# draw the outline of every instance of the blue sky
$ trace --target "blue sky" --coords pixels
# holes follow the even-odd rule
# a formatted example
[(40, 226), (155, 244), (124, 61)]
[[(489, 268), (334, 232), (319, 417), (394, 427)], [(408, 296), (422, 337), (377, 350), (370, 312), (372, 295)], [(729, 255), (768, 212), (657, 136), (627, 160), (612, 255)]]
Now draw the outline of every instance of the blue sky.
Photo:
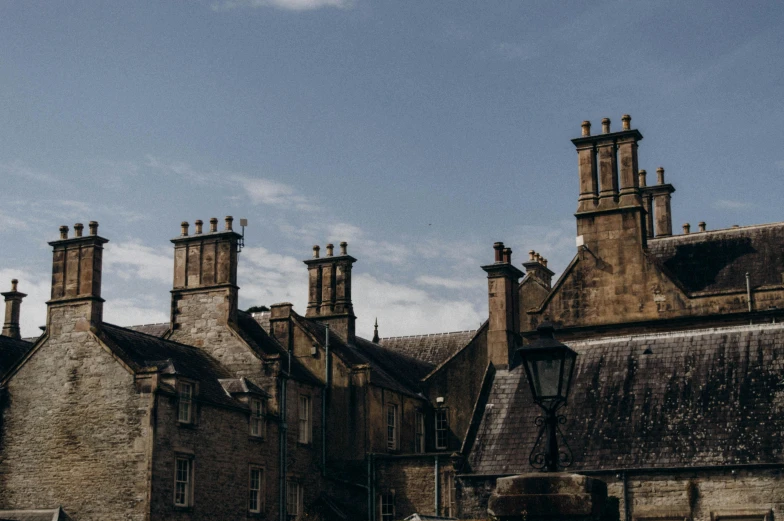
[(486, 317), (486, 283), (481, 265), (492, 261), (492, 243), (500, 239), (513, 248), (516, 264), (535, 248), (560, 272), (573, 257), (578, 162), (570, 139), (579, 135), (581, 121), (611, 117), (615, 129), (626, 112), (645, 137), (640, 146), (640, 166), (652, 173), (660, 164), (677, 190), (673, 199), (674, 227), (706, 220), (709, 229), (782, 220), (784, 161), (784, 5), (780, 2), (541, 2), (326, 0), (237, 0), (101, 2), (44, 1), (0, 1), (0, 173), (4, 184), (0, 196), (0, 290), (15, 276), (29, 296), (23, 307), (23, 333), (31, 336), (44, 321), (52, 263), (48, 241), (56, 238), (58, 225), (98, 220), (107, 244), (104, 275), (107, 320), (124, 325), (168, 320), (173, 238), (181, 222), (231, 215), (250, 219), (240, 263), (241, 307), (289, 300), (304, 314), (307, 278), (304, 264), (312, 245), (347, 240), (355, 258), (354, 299), (360, 335), (371, 336), (373, 319), (378, 315), (382, 336), (473, 329)]

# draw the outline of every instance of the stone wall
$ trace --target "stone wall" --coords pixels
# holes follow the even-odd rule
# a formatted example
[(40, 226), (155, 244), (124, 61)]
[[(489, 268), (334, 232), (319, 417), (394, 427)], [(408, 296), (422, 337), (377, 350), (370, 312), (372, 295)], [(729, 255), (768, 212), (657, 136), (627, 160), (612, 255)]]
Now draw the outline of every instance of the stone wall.
[(438, 455), (430, 453), (421, 455), (391, 456), (375, 455), (376, 500), (377, 512), (380, 508), (380, 495), (387, 492), (394, 492), (395, 500), (395, 519), (402, 519), (412, 514), (417, 513), (421, 515), (436, 515), (436, 465), (435, 458), (439, 458), (438, 472), (439, 478), (439, 494), (438, 503), (440, 516), (447, 514), (444, 487), (447, 482), (443, 476), (447, 473), (454, 473), (451, 458), (443, 454)]
[[(681, 471), (671, 473), (629, 474), (625, 495), (622, 474), (606, 474), (597, 476), (608, 484), (608, 493), (611, 505), (618, 505), (618, 518), (624, 520), (626, 515), (625, 496), (629, 499), (629, 521), (653, 520), (670, 521), (689, 519), (695, 521), (719, 521), (723, 518), (734, 518), (745, 517), (749, 520), (772, 521), (784, 514), (784, 478), (781, 469), (756, 469)], [(487, 515), (487, 501), (495, 489), (495, 477), (463, 476), (458, 478), (456, 484), (459, 509), (459, 517), (467, 519), (484, 519)]]
[(54, 508), (60, 504), (73, 519), (81, 521), (102, 521), (113, 519), (141, 521), (147, 519), (148, 473), (148, 452), (150, 448), (149, 395), (137, 392), (133, 376), (93, 336), (83, 319), (91, 303), (51, 306), (50, 334), (7, 384), (0, 451), (0, 508)]

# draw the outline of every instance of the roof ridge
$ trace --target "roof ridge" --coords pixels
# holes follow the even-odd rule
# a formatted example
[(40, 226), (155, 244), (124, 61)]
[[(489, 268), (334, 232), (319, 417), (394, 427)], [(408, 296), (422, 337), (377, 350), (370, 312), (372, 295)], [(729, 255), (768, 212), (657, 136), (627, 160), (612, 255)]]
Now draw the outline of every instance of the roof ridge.
[(738, 332), (758, 330), (765, 330), (784, 329), (784, 323), (780, 322), (778, 323), (750, 324), (751, 325), (736, 325), (721, 327), (694, 329), (657, 333), (648, 333), (633, 335), (609, 336), (587, 340), (578, 340), (570, 342), (566, 345), (592, 345), (610, 342), (627, 342), (633, 340), (664, 338), (674, 338), (686, 336), (701, 336), (718, 333), (727, 332)]
[(445, 332), (435, 333), (430, 333), (415, 335), (404, 335), (400, 336), (384, 337), (380, 338), (379, 342), (386, 340), (408, 338), (413, 338), (422, 337), (420, 338), (435, 336), (439, 336), (455, 334), (462, 333), (471, 333), (477, 331), (477, 329), (468, 329), (470, 330), (465, 330)]
[(671, 236), (649, 238), (649, 241), (663, 241), (686, 238), (702, 237), (706, 235), (714, 234), (724, 232), (732, 232), (764, 228), (779, 227), (784, 226), (784, 222), (775, 222), (773, 223), (768, 223), (740, 226), (734, 226), (727, 228), (725, 228), (695, 232), (687, 234), (669, 235)]

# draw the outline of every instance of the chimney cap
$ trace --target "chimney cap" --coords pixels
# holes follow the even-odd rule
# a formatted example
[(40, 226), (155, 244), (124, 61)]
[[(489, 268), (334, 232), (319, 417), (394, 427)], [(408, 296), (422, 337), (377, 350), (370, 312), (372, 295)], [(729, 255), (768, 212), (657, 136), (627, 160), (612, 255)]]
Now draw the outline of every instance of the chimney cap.
[(11, 280), (11, 284), (12, 288), (11, 291), (15, 292), (17, 291), (18, 279), (14, 278), (12, 279)]
[(88, 225), (89, 229), (89, 232), (91, 236), (95, 236), (97, 235), (99, 223), (96, 221), (89, 221)]
[(343, 255), (347, 255), (347, 243), (346, 241), (342, 241), (339, 243), (340, 247), (340, 254)]
[(582, 122), (581, 127), (581, 133), (583, 137), (586, 137), (590, 136), (590, 131), (591, 125), (590, 121), (586, 120)]
[(59, 228), (60, 235), (60, 239), (67, 239), (68, 235), (69, 227), (65, 225), (61, 225)]
[(622, 130), (630, 130), (630, 128), (631, 116), (628, 114), (624, 114), (621, 119), (622, 121)]
[(75, 223), (74, 225), (75, 237), (82, 237), (82, 233), (85, 226), (81, 223)]
[(319, 258), (320, 246), (318, 245), (314, 245), (312, 248), (313, 254), (313, 258)]
[(603, 118), (601, 122), (602, 124), (602, 133), (607, 134), (605, 133), (610, 133), (610, 128), (611, 120), (608, 118)]
[(232, 225), (233, 221), (233, 217), (231, 216), (226, 216), (224, 220), (225, 222), (225, 230), (228, 231), (233, 231)]

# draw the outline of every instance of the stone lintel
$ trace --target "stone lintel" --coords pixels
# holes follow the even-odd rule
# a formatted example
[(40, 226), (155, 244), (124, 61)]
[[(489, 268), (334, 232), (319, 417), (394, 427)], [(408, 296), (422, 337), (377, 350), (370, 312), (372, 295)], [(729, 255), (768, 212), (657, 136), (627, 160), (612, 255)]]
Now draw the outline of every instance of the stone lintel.
[(516, 281), (523, 277), (524, 273), (512, 264), (504, 263), (496, 263), (493, 264), (481, 266), (482, 269), (488, 273), (488, 278), (496, 278), (507, 277), (512, 278)]
[(672, 184), (666, 183), (667, 184), (644, 186), (646, 187), (640, 187), (640, 192), (643, 194), (650, 194), (655, 195), (663, 193), (668, 193), (670, 194), (676, 191), (676, 190)]

